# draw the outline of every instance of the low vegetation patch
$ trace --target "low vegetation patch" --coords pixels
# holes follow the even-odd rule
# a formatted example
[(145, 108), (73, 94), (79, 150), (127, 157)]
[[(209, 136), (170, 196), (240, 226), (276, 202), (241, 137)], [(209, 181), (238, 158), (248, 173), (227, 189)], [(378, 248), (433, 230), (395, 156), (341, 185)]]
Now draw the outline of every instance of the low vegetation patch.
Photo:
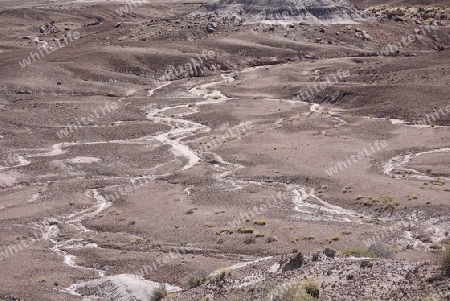
[(208, 276), (206, 272), (202, 271), (198, 271), (193, 273), (188, 277), (187, 282), (187, 283), (190, 288), (194, 288), (199, 286), (206, 282), (207, 276)]
[(384, 258), (392, 258), (394, 254), (394, 252), (391, 246), (379, 243), (376, 243), (369, 246), (368, 251), (373, 254), (377, 257)]
[(376, 258), (377, 256), (369, 251), (369, 250), (364, 248), (358, 247), (349, 247), (351, 248), (346, 248), (340, 251), (340, 254), (347, 257), (353, 256), (355, 257), (372, 258)]
[(163, 283), (162, 285), (154, 290), (150, 299), (152, 301), (160, 301), (164, 299), (168, 294), (166, 287)]
[(440, 179), (435, 180), (431, 181), (430, 180), (430, 184), (437, 186), (445, 186), (446, 184), (446, 182)]
[(275, 237), (271, 235), (269, 235), (266, 240), (267, 243), (272, 243), (276, 241), (277, 241), (276, 237)]
[(246, 228), (245, 226), (242, 226), (238, 228), (237, 231), (238, 233), (245, 234), (252, 234), (254, 233), (254, 229), (250, 228)]
[(445, 273), (450, 276), (450, 248), (448, 245), (445, 250), (441, 253), (440, 264), (444, 272)]
[(281, 301), (314, 301), (319, 300), (320, 290), (320, 286), (310, 279), (306, 279), (303, 283), (292, 284), (288, 283), (281, 285), (271, 284), (265, 283), (261, 284), (261, 287), (257, 287), (253, 292), (260, 296), (264, 297), (260, 300), (269, 301), (274, 301), (272, 300)]
[(335, 236), (330, 239), (330, 240), (335, 241), (339, 241), (340, 237), (337, 235), (335, 235)]
[(109, 214), (114, 215), (121, 215), (123, 214), (121, 210), (117, 209), (114, 209), (110, 211), (109, 210)]
[(233, 235), (234, 231), (230, 229), (219, 229), (217, 230), (216, 231), (216, 235), (221, 235), (222, 233), (226, 233), (231, 235), (232, 233)]
[[(382, 195), (379, 197), (375, 197), (371, 196), (366, 199), (368, 200), (364, 200), (363, 203), (364, 206), (376, 206), (382, 209), (386, 209), (393, 208), (399, 206), (399, 202), (395, 200), (393, 196), (389, 194), (384, 194), (386, 195)], [(357, 198), (357, 200), (362, 200), (365, 198)]]
[(247, 244), (251, 244), (256, 243), (256, 241), (254, 237), (252, 236), (248, 236), (250, 237), (246, 237), (244, 240), (244, 243)]
[(252, 222), (256, 225), (261, 226), (265, 226), (266, 224), (266, 223), (265, 219), (258, 219), (260, 220), (255, 220)]

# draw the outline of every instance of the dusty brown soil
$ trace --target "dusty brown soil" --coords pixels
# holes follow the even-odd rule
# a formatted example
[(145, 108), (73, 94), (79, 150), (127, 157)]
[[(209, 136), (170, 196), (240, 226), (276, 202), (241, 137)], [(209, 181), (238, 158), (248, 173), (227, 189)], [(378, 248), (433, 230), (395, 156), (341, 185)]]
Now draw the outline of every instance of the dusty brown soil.
[[(321, 300), (424, 300), (438, 292), (441, 300), (449, 300), (448, 280), (435, 262), (440, 249), (449, 249), (450, 235), (449, 87), (450, 27), (444, 22), (430, 30), (414, 20), (397, 21), (373, 15), (352, 24), (322, 25), (240, 25), (187, 15), (201, 6), (194, 1), (170, 0), (140, 5), (121, 17), (116, 13), (125, 3), (90, 1), (82, 2), (0, 1), (0, 225), (3, 230), (0, 241), (0, 300), (150, 300), (152, 284), (166, 283), (182, 290), (168, 297), (178, 300), (262, 300), (268, 296), (252, 294), (255, 285), (277, 286), (310, 278), (320, 286)], [(80, 38), (22, 68), (18, 63), (66, 34), (80, 32)], [(271, 259), (233, 269), (233, 275), (219, 280), (212, 276), (198, 288), (190, 289), (187, 281), (198, 273), (210, 274), (214, 271), (267, 257)], [(158, 81), (168, 68), (194, 62), (203, 61), (195, 72), (178, 74), (169, 81)], [(305, 255), (305, 264), (289, 271), (283, 269), (288, 259), (299, 252)], [(415, 40), (381, 56), (380, 51), (416, 32)], [(379, 257), (371, 259), (348, 257), (350, 248), (366, 251)], [(336, 259), (322, 255), (326, 247), (336, 251)], [(361, 266), (362, 259), (371, 262), (371, 271)], [(354, 3), (362, 7), (379, 4), (365, 1)], [(212, 21), (217, 23), (212, 33), (206, 30)], [(307, 100), (299, 96), (307, 90), (311, 95)], [(364, 158), (353, 161), (361, 152)], [(337, 76), (331, 85), (325, 84)]]

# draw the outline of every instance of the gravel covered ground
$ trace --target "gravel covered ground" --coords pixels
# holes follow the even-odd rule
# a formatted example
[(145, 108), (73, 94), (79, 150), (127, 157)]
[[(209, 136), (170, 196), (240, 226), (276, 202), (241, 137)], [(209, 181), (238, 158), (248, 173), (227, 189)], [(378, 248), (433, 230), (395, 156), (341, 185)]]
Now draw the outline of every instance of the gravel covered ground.
[[(0, 225), (3, 229), (0, 239), (0, 300), (151, 300), (162, 284), (166, 284), (167, 300), (274, 300), (275, 295), (299, 293), (301, 300), (389, 300), (450, 300), (449, 279), (436, 260), (449, 248), (450, 150), (449, 140), (450, 110), (450, 33), (448, 8), (424, 3), (425, 7), (370, 8), (345, 22), (308, 22), (293, 20), (258, 23), (259, 14), (249, 24), (243, 16), (207, 12), (195, 1), (155, 1), (131, 4), (118, 1), (0, 1)], [(369, 1), (352, 1), (358, 7), (370, 7)]]

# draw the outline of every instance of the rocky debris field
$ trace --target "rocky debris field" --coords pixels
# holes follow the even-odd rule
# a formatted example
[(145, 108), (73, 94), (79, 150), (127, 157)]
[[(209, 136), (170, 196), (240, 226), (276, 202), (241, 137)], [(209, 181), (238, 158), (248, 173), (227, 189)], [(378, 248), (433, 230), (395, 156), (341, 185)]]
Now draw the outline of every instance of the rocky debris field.
[[(450, 123), (450, 30), (446, 8), (438, 5), (373, 7), (365, 11), (356, 8), (374, 6), (366, 1), (330, 1), (310, 2), (276, 1), (280, 15), (261, 15), (264, 7), (237, 1), (200, 3), (196, 1), (158, 0), (133, 4), (123, 1), (0, 1), (0, 227), (0, 270), (0, 300), (261, 300), (449, 300), (448, 255), (450, 236), (450, 151), (448, 127)], [(301, 11), (290, 18), (284, 11)]]

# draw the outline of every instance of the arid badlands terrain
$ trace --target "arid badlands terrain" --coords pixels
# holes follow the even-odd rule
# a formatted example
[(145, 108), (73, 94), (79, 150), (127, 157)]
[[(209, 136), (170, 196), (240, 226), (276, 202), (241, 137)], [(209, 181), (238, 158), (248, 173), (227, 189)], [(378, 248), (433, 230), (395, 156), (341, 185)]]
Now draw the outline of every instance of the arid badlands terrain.
[(448, 0), (380, 1), (232, 0), (228, 1), (168, 0), (130, 1), (0, 0), (0, 300), (436, 300), (450, 300), (449, 266), (450, 222), (450, 5)]

